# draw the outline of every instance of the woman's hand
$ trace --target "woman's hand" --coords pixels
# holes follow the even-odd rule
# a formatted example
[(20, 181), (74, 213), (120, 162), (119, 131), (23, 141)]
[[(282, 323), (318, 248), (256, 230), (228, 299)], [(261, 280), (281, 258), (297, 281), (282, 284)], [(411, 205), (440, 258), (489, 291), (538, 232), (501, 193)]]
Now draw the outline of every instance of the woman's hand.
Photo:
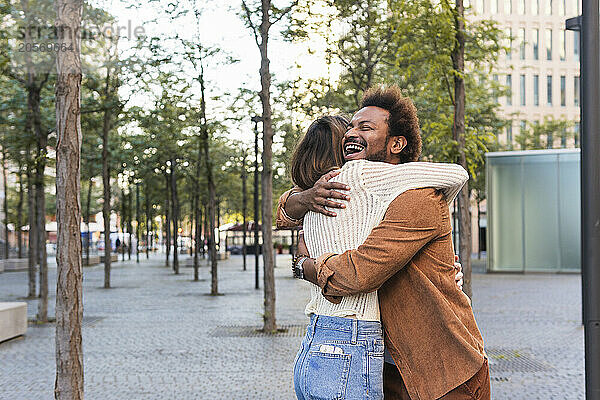
[(297, 254), (302, 255), (308, 256), (309, 255), (307, 247), (304, 239), (304, 235), (303, 230), (301, 230), (298, 235), (298, 239)]
[(350, 190), (350, 187), (340, 182), (328, 182), (334, 177), (340, 174), (340, 170), (336, 170), (325, 174), (316, 182), (312, 188), (294, 194), (290, 196), (286, 204), (286, 212), (294, 218), (299, 219), (303, 217), (306, 212), (311, 211), (334, 217), (337, 215), (335, 212), (326, 210), (325, 207), (336, 208), (345, 208), (345, 204), (330, 199), (348, 200), (351, 198), (347, 195), (336, 190)]
[(462, 291), (464, 281), (463, 280), (464, 275), (462, 271), (462, 265), (458, 262), (459, 260), (459, 256), (455, 255), (454, 265), (455, 269), (455, 281), (458, 288)]

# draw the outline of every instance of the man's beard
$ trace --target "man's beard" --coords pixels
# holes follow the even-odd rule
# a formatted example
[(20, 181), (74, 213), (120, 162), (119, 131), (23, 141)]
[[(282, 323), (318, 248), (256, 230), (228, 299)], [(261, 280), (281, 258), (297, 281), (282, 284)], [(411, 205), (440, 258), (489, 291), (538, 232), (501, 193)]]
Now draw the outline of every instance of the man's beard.
[(389, 141), (389, 136), (387, 136), (386, 139), (385, 143), (382, 149), (377, 152), (373, 154), (369, 155), (366, 156), (366, 160), (371, 161), (384, 162), (387, 160), (388, 154), (387, 148)]

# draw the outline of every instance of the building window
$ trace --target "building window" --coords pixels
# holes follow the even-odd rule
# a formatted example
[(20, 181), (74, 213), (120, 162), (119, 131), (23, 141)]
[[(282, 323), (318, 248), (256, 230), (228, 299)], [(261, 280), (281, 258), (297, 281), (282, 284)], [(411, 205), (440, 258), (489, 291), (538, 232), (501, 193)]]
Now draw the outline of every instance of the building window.
[(510, 74), (509, 73), (506, 77), (506, 86), (507, 86), (509, 90), (508, 91), (506, 105), (508, 106), (512, 106), (512, 75)]
[(533, 56), (534, 60), (538, 60), (539, 58), (539, 29), (535, 28), (537, 29), (533, 29), (532, 36), (533, 52)]
[(539, 75), (534, 75), (533, 78), (533, 94), (534, 106), (539, 106)]
[(566, 53), (566, 30), (561, 30), (560, 37), (560, 59), (561, 61), (565, 61)]
[(562, 107), (566, 106), (566, 78), (565, 76), (561, 76), (560, 79), (560, 94), (561, 98), (560, 102)]
[(498, 12), (498, 0), (491, 0), (491, 6), (490, 8), (491, 14), (497, 14)]
[(539, 11), (539, 0), (532, 0), (531, 3), (531, 11), (532, 15), (538, 15)]
[(579, 76), (575, 76), (574, 79), (574, 106), (579, 106), (580, 104), (580, 78)]
[(523, 73), (521, 76), (520, 74), (520, 104), (521, 106), (525, 106), (526, 104), (526, 77)]
[(561, 148), (566, 148), (567, 140), (567, 134), (566, 129), (563, 129), (561, 132)]
[(547, 78), (547, 104), (548, 106), (552, 106), (552, 75), (548, 75)]
[(574, 135), (575, 147), (579, 147), (580, 145), (580, 122), (576, 122), (574, 128)]
[(548, 15), (552, 15), (553, 9), (553, 0), (545, 0), (545, 14)]
[(579, 61), (580, 45), (580, 32), (578, 31), (574, 31), (574, 50), (573, 48), (574, 53), (574, 57), (575, 61)]
[(545, 37), (546, 43), (546, 52), (547, 52), (546, 56), (547, 60), (552, 60), (552, 29), (546, 29), (546, 39)]
[(519, 28), (518, 34), (519, 46), (519, 56), (521, 60), (525, 60), (525, 28)]
[(504, 2), (505, 14), (510, 15), (512, 14), (512, 0), (504, 0)]
[(512, 58), (512, 28), (506, 28), (505, 34), (506, 34), (508, 42), (506, 53), (506, 58), (509, 60), (513, 59)]
[(558, 0), (559, 2), (559, 15), (564, 16), (565, 16), (566, 6), (566, 0)]
[(520, 15), (524, 15), (525, 13), (525, 0), (519, 0), (518, 9), (518, 14)]
[(507, 142), (508, 144), (512, 144), (513, 138), (512, 126), (512, 122), (511, 120), (510, 125), (508, 125), (506, 129), (507, 137)]

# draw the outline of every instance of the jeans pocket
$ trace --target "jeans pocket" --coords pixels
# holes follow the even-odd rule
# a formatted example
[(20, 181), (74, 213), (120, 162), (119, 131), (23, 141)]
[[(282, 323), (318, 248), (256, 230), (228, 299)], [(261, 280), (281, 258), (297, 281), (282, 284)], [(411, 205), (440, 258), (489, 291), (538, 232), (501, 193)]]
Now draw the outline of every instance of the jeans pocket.
[(320, 400), (339, 400), (344, 399), (350, 368), (351, 354), (342, 354), (326, 353), (318, 351), (309, 351), (305, 364), (304, 378), (305, 392), (309, 399)]

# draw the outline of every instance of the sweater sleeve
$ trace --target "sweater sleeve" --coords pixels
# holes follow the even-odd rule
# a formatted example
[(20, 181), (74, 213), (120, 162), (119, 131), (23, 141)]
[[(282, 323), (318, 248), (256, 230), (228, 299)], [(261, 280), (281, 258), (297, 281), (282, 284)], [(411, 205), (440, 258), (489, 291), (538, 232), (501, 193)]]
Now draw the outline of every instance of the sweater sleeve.
[(442, 209), (445, 205), (438, 194), (432, 189), (411, 190), (391, 201), (383, 220), (370, 234), (362, 245), (355, 249), (336, 255), (329, 255), (316, 263), (317, 282), (326, 298), (334, 303), (339, 302), (338, 296), (348, 296), (360, 293), (367, 293), (376, 290), (392, 276), (407, 265), (414, 256), (428, 243), (440, 234), (443, 220)]
[(451, 203), (468, 179), (468, 174), (460, 165), (444, 163), (414, 162), (395, 165), (386, 163), (365, 161), (362, 166), (362, 172), (361, 176), (362, 184), (368, 192), (383, 198), (392, 199), (408, 190), (430, 187), (441, 191), (447, 203)]
[(285, 211), (285, 205), (290, 196), (295, 193), (296, 193), (302, 190), (298, 187), (294, 187), (281, 195), (279, 199), (278, 204), (276, 216), (276, 224), (277, 228), (282, 229), (287, 229), (302, 226), (302, 219), (298, 220), (291, 218)]

